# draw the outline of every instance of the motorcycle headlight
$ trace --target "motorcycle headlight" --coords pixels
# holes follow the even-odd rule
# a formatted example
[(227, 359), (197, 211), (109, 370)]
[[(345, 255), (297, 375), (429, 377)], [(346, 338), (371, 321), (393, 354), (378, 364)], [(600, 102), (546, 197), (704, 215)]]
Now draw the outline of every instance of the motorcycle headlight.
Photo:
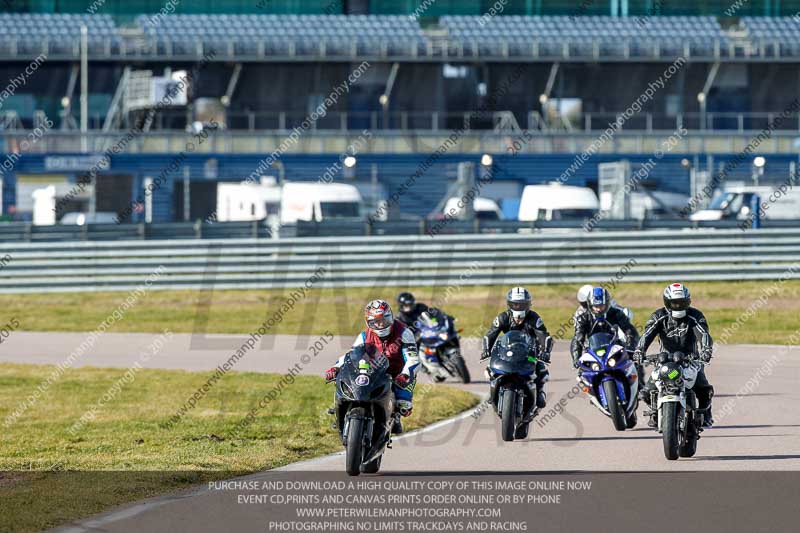
[(343, 395), (348, 398), (353, 398), (353, 392), (351, 388), (346, 382), (342, 381), (340, 383), (340, 389)]
[(607, 360), (607, 365), (612, 368), (615, 367), (615, 366), (617, 362), (615, 358), (613, 357), (612, 357)]
[(383, 395), (386, 391), (386, 385), (384, 385), (373, 390), (370, 395), (371, 398), (374, 399), (378, 398)]
[(591, 369), (596, 372), (600, 371), (601, 367), (600, 367), (599, 363), (595, 362), (590, 365)]

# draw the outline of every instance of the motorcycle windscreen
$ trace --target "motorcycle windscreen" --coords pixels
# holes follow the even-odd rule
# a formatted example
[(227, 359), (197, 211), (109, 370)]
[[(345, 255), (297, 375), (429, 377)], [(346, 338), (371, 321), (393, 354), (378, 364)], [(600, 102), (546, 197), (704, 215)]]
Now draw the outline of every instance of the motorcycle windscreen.
[(448, 339), (448, 328), (446, 323), (442, 323), (440, 324), (435, 324), (423, 325), (423, 327), (420, 331), (420, 339), (426, 346), (437, 347)]
[(342, 387), (347, 396), (356, 401), (365, 401), (378, 398), (388, 391), (390, 383), (387, 373), (389, 365), (388, 359), (381, 353), (369, 355), (362, 345), (353, 349), (346, 357), (340, 372)]
[(615, 342), (615, 336), (608, 333), (596, 333), (590, 337), (588, 348), (595, 354), (601, 357), (603, 357), (607, 355), (606, 351), (608, 346), (614, 342)]
[(521, 331), (510, 331), (505, 335), (495, 344), (490, 362), (490, 367), (493, 371), (503, 373), (530, 374), (534, 372), (536, 366), (535, 347), (536, 346), (532, 338), (527, 334)]

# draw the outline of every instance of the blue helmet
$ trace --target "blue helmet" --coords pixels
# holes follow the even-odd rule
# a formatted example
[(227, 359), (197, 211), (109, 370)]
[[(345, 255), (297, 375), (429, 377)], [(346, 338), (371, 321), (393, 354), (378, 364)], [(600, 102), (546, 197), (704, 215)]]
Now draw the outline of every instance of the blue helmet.
[(605, 288), (599, 287), (594, 287), (588, 299), (588, 306), (589, 310), (596, 320), (604, 320), (607, 312), (610, 306), (611, 298), (610, 294)]

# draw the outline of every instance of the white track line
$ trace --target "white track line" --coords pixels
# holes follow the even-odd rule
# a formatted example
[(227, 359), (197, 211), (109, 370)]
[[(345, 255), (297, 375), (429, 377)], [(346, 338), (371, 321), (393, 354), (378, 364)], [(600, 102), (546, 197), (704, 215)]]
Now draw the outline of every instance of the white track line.
[[(66, 525), (57, 527), (50, 531), (61, 533), (83, 533), (100, 530), (105, 526), (115, 522), (133, 517), (169, 503), (211, 492), (207, 483), (203, 487), (189, 490), (178, 494), (170, 494), (131, 504), (121, 509)], [(456, 416), (399, 436), (391, 440), (398, 441), (441, 428), (459, 421), (471, 415), (479, 409), (487, 398), (488, 394), (480, 395), (473, 393), (481, 399), (477, 406)], [(296, 470), (300, 467), (307, 467), (336, 458), (343, 456), (344, 450), (320, 457), (295, 463), (281, 467), (226, 480), (231, 481), (251, 480), (268, 472)]]

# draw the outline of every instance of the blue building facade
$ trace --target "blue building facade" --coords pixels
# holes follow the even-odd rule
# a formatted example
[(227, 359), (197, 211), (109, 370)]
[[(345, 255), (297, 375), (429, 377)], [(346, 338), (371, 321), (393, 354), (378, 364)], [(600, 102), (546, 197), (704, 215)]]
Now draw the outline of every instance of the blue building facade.
[[(209, 154), (121, 154), (112, 156), (109, 164), (97, 174), (98, 183), (116, 176), (125, 176), (124, 186), (131, 190), (118, 192), (133, 204), (142, 196), (146, 178), (161, 178), (161, 183), (152, 194), (152, 222), (168, 222), (182, 219), (180, 206), (184, 180), (188, 179), (192, 190), (199, 194), (207, 191), (216, 195), (216, 182), (240, 182), (250, 175), (266, 155)], [(278, 167), (270, 174), (291, 181), (319, 181), (335, 167), (334, 181), (368, 181), (377, 179), (389, 196), (421, 169), (429, 154), (359, 154), (356, 166), (347, 175), (340, 162), (341, 154), (286, 154), (281, 157), (282, 168)], [(456, 179), (458, 163), (471, 162), (480, 168), (480, 157), (473, 154), (444, 154), (422, 174), (399, 200), (399, 207), (402, 213), (423, 216), (428, 214), (446, 194), (449, 184)], [(4, 214), (17, 204), (17, 175), (58, 174), (67, 176), (69, 181), (74, 183), (91, 168), (92, 156), (81, 154), (28, 154), (20, 156), (14, 167), (3, 175), (2, 201)], [(515, 183), (521, 186), (555, 181), (577, 158), (572, 154), (502, 154), (493, 156), (494, 181)], [(684, 158), (701, 163), (701, 168), (708, 165), (709, 157), (684, 154), (664, 155), (645, 180), (647, 187), (690, 195), (689, 171), (680, 163)], [(599, 163), (629, 160), (633, 171), (648, 160), (648, 156), (640, 154), (598, 154), (588, 160), (569, 177), (565, 184), (596, 187)], [(771, 156), (767, 159), (769, 172), (786, 176), (796, 156)], [(750, 165), (743, 164), (728, 173), (728, 180), (748, 180), (751, 174)], [(717, 170), (738, 154), (713, 154), (713, 170)], [(132, 213), (130, 221), (137, 222), (144, 218), (140, 210)]]

